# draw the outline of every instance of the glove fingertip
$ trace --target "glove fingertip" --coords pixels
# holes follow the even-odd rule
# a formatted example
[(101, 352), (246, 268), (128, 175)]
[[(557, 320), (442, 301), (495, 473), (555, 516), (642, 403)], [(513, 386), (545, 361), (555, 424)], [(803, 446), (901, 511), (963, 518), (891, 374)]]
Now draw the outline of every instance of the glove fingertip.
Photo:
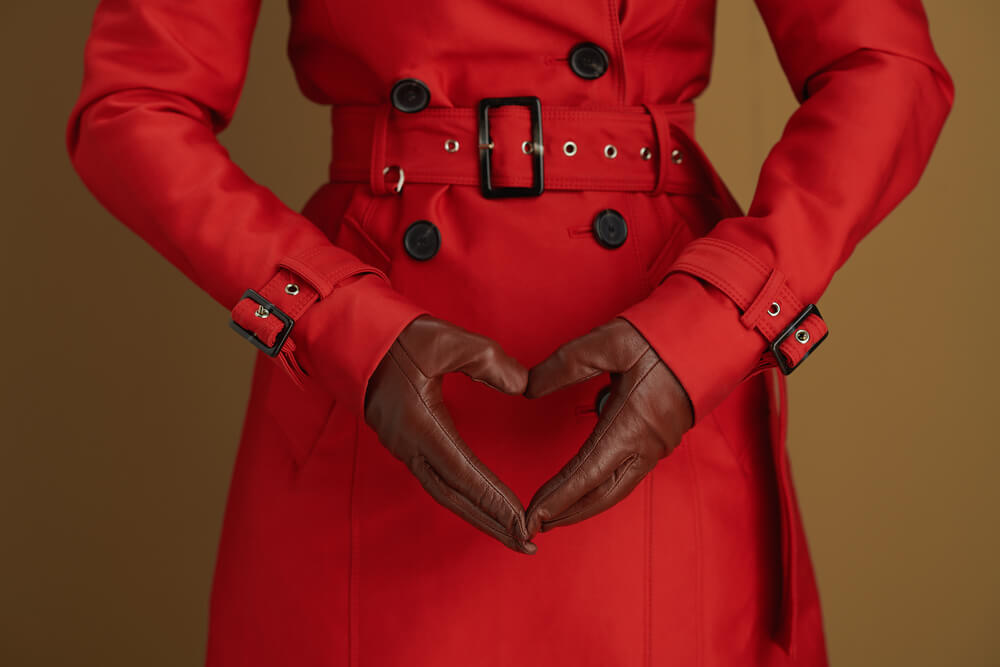
[(533, 539), (539, 532), (542, 520), (537, 511), (531, 508), (526, 515), (525, 523), (526, 541)]
[(525, 554), (532, 555), (537, 552), (537, 547), (534, 543), (530, 542), (525, 542), (522, 546), (522, 550)]
[(534, 367), (529, 373), (523, 395), (527, 398), (540, 398), (552, 392), (551, 386), (546, 383), (544, 375), (536, 370), (540, 367)]
[(503, 378), (505, 384), (501, 388), (502, 391), (511, 395), (522, 395), (528, 386), (529, 376), (529, 370), (518, 363), (514, 362), (505, 370), (507, 371)]

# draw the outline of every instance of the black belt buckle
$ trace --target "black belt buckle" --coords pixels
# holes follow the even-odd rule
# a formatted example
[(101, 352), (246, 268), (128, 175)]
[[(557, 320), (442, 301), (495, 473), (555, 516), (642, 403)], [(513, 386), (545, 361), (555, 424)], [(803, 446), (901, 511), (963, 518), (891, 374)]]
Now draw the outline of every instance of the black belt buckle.
[(258, 312), (265, 317), (273, 315), (284, 325), (279, 332), (273, 345), (269, 346), (257, 337), (253, 331), (244, 328), (234, 321), (230, 321), (230, 326), (243, 337), (271, 357), (276, 357), (279, 353), (290, 333), (295, 322), (283, 311), (252, 289), (247, 289), (240, 299), (248, 298), (259, 305)]
[(783, 341), (794, 333), (810, 314), (814, 314), (818, 317), (822, 318), (819, 309), (813, 304), (808, 304), (774, 341), (770, 345), (770, 349), (776, 360), (780, 370), (784, 375), (788, 375), (804, 361), (829, 335), (829, 331), (818, 341), (812, 344), (801, 360), (794, 366), (790, 366), (785, 360), (779, 349), (779, 347)]
[[(478, 132), (481, 188), (484, 196), (488, 198), (498, 198), (524, 196), (539, 196), (543, 190), (543, 149), (540, 99), (536, 96), (482, 98), (479, 103), (479, 115)], [(494, 187), (492, 183), (491, 164), (491, 153), (493, 145), (489, 132), (489, 108), (508, 105), (516, 105), (528, 107), (531, 116), (533, 181), (531, 186), (523, 187), (508, 186)]]

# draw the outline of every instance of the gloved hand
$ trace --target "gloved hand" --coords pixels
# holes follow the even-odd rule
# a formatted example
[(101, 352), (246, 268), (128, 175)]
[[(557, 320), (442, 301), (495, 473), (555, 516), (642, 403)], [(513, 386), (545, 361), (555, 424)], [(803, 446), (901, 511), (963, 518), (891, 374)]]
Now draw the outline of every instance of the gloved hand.
[(540, 397), (605, 372), (611, 373), (611, 391), (601, 410), (598, 423), (582, 447), (559, 472), (537, 490), (528, 506), (526, 517), (529, 540), (538, 532), (579, 522), (609, 508), (627, 496), (656, 464), (679, 444), (681, 437), (693, 424), (693, 410), (685, 391), (673, 374), (641, 334), (626, 319), (615, 319), (564, 345), (530, 371), (526, 397)]
[(441, 386), (443, 374), (458, 371), (508, 394), (522, 394), (526, 386), (529, 370), (506, 354), (496, 342), (440, 319), (424, 315), (413, 320), (400, 334), (370, 378), (365, 399), (365, 420), (373, 428), (382, 444), (408, 467), (435, 500), (473, 525), (516, 551), (532, 554), (537, 548), (527, 540), (523, 507), (515, 494), (477, 458), (456, 431), (454, 423), (443, 402)]

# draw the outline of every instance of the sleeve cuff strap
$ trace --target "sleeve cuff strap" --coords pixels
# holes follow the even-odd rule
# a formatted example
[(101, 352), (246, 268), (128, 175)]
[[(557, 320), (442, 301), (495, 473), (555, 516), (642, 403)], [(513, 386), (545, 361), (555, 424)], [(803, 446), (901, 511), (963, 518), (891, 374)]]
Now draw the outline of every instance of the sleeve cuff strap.
[(366, 273), (349, 278), (326, 298), (319, 301), (302, 319), (302, 331), (299, 341), (306, 370), (320, 375), (325, 387), (355, 415), (362, 416), (368, 382), (375, 369), (403, 329), (419, 316), (430, 312), (413, 303), (378, 275)]
[(788, 286), (781, 272), (764, 264), (744, 249), (727, 241), (702, 236), (688, 244), (668, 271), (664, 280), (648, 298), (622, 312), (620, 316), (630, 321), (647, 339), (685, 388), (694, 408), (696, 421), (708, 414), (739, 382), (756, 373), (777, 366), (785, 373), (791, 372), (827, 336), (827, 327), (814, 305), (804, 306)]
[(740, 322), (746, 329), (757, 329), (767, 342), (772, 353), (772, 361), (787, 375), (829, 334), (827, 327), (814, 304), (804, 305), (790, 288), (782, 272), (777, 267), (769, 267), (744, 248), (725, 240), (703, 237), (688, 244), (667, 273), (684, 272), (708, 282), (727, 295), (741, 311)]
[[(281, 260), (277, 271), (263, 287), (256, 291), (248, 290), (233, 308), (231, 325), (245, 338), (278, 361), (299, 386), (308, 389), (330, 391), (358, 414), (363, 411), (363, 401), (368, 379), (398, 334), (407, 324), (425, 311), (411, 303), (391, 287), (385, 272), (365, 263), (337, 246), (321, 246)], [(312, 379), (309, 369), (319, 377)], [(323, 386), (315, 386), (321, 378)]]

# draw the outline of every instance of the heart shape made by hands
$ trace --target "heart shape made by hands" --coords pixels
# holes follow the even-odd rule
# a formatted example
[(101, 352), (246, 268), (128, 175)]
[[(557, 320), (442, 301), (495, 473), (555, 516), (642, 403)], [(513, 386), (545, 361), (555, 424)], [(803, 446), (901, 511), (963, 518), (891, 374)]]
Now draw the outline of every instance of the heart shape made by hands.
[[(365, 404), (365, 421), (373, 428), (382, 444), (408, 467), (432, 498), (471, 524), (516, 551), (532, 555), (538, 548), (530, 541), (537, 532), (581, 521), (613, 506), (631, 492), (658, 461), (672, 451), (692, 422), (690, 402), (678, 381), (639, 332), (625, 320), (619, 317), (564, 345), (530, 371), (509, 355), (493, 340), (425, 314), (412, 321), (397, 338), (370, 378)], [(536, 491), (526, 511), (512, 490), (476, 457), (457, 431), (442, 398), (442, 376), (457, 371), (507, 394), (540, 397), (605, 372), (611, 373), (611, 391), (593, 431), (577, 454)]]
[(561, 469), (535, 492), (526, 511), (527, 539), (532, 539), (538, 532), (579, 522), (611, 507), (626, 497), (654, 467), (659, 460), (672, 452), (693, 422), (693, 410), (687, 395), (678, 380), (642, 335), (624, 318), (617, 318), (563, 345), (546, 359), (531, 369), (525, 396), (532, 398), (541, 397), (605, 372), (611, 375), (610, 394), (600, 410), (598, 423), (580, 449)]

